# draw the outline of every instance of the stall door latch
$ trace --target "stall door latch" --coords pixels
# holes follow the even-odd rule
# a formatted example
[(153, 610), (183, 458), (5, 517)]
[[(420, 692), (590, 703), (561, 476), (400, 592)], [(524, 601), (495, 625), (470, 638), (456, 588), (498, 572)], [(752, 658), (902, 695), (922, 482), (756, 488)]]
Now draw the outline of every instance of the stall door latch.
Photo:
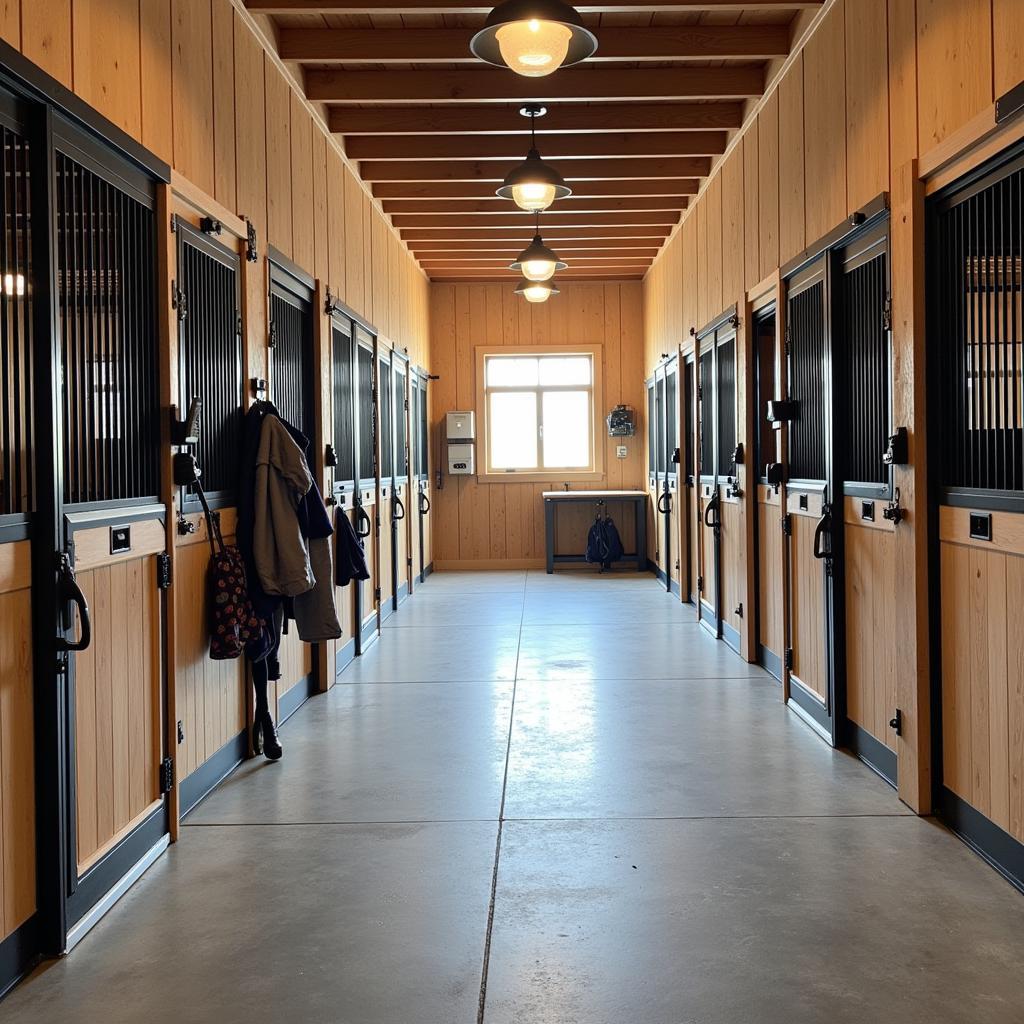
[(171, 561), (168, 552), (160, 552), (156, 558), (157, 582), (158, 589), (163, 590), (167, 590), (171, 587), (172, 579)]
[(168, 756), (163, 759), (160, 764), (160, 791), (161, 795), (169, 793), (174, 787), (174, 762), (172, 758)]
[(889, 726), (895, 733), (897, 737), (902, 736), (902, 711), (898, 707), (895, 711), (894, 717), (889, 722)]

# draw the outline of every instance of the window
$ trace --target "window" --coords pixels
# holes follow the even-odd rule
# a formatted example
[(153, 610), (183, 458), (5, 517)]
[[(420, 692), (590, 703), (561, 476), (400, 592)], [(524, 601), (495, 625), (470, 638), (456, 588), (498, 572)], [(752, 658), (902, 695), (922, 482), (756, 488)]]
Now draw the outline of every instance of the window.
[(480, 352), (479, 370), (482, 380), (482, 404), (484, 424), (482, 451), (486, 474), (566, 475), (571, 476), (599, 474), (601, 453), (596, 450), (596, 367), (600, 366), (595, 351), (578, 349), (538, 353), (516, 349), (506, 352)]

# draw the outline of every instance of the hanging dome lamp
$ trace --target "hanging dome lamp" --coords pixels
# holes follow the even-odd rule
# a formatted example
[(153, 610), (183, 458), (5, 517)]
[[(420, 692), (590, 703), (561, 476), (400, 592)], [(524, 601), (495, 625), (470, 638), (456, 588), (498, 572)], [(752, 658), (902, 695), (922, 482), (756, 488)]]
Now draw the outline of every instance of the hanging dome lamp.
[[(538, 223), (536, 233), (530, 245), (519, 254), (516, 261), (511, 264), (509, 269), (522, 272), (527, 281), (536, 282), (548, 281), (557, 271), (566, 269), (568, 265), (559, 259), (556, 253), (543, 243)], [(537, 217), (539, 223), (539, 213)]]
[(533, 212), (546, 210), (555, 200), (570, 196), (572, 191), (560, 174), (551, 166), (542, 160), (536, 146), (535, 129), (535, 120), (546, 113), (546, 107), (532, 104), (521, 108), (520, 114), (531, 118), (531, 146), (525, 160), (511, 170), (495, 193), (500, 197), (513, 200), (520, 209)]
[(584, 26), (580, 15), (572, 6), (559, 0), (506, 0), (491, 11), (483, 28), (471, 38), (470, 49), (474, 56), (490, 64), (507, 67), (523, 77), (541, 77), (551, 74), (559, 68), (586, 60), (596, 52), (598, 43), (594, 34)]
[(515, 294), (524, 296), (529, 303), (543, 303), (552, 295), (560, 294), (553, 281), (545, 281), (537, 282), (525, 281), (515, 289)]

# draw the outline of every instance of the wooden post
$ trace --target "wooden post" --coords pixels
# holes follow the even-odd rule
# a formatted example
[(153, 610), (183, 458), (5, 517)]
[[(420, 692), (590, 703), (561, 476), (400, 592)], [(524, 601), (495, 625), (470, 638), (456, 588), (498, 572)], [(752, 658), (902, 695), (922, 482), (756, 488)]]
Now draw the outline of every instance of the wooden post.
[(170, 561), (171, 586), (165, 593), (166, 609), (164, 639), (164, 655), (166, 667), (166, 720), (164, 724), (166, 755), (174, 759), (174, 784), (167, 795), (170, 840), (175, 843), (179, 837), (180, 809), (178, 782), (182, 774), (177, 755), (177, 659), (175, 598), (177, 489), (174, 484), (170, 426), (172, 405), (176, 406), (179, 394), (177, 316), (173, 307), (172, 282), (176, 260), (175, 236), (171, 229), (173, 199), (171, 185), (161, 184), (157, 186), (158, 286), (159, 303), (160, 433), (161, 499), (165, 507), (165, 549)]
[[(775, 360), (776, 396), (781, 400), (788, 398), (788, 366), (786, 350), (787, 316), (787, 286), (778, 269), (775, 273), (776, 313)], [(783, 536), (781, 547), (781, 560), (779, 565), (778, 584), (782, 591), (782, 649), (779, 653), (782, 660), (782, 686), (784, 703), (789, 701), (791, 682), (786, 652), (790, 644), (791, 623), (790, 604), (789, 555), (789, 536)], [(787, 516), (787, 487), (785, 480), (788, 476), (788, 425), (784, 425), (780, 431), (778, 442), (778, 458), (784, 468), (784, 481), (781, 486), (780, 517)], [(781, 518), (777, 528), (782, 529)]]
[(756, 623), (756, 559), (755, 534), (758, 473), (757, 468), (750, 463), (756, 446), (754, 437), (757, 421), (754, 377), (757, 354), (753, 351), (754, 335), (751, 305), (744, 293), (736, 303), (738, 322), (736, 342), (737, 364), (737, 407), (739, 419), (737, 434), (743, 445), (743, 465), (737, 467), (737, 477), (742, 493), (739, 510), (742, 537), (738, 578), (742, 586), (743, 623), (741, 633), (741, 654), (748, 663), (756, 663), (758, 657)]
[[(313, 363), (317, 378), (314, 390), (314, 436), (311, 440), (311, 450), (309, 454), (310, 470), (326, 500), (330, 495), (325, 459), (325, 445), (330, 442), (331, 380), (331, 316), (327, 311), (327, 290), (322, 280), (318, 278), (314, 289)], [(325, 693), (334, 683), (335, 645), (333, 641), (314, 644), (314, 668), (318, 690)]]
[(902, 735), (898, 738), (899, 797), (918, 813), (929, 814), (932, 800), (930, 655), (929, 644), (929, 557), (926, 425), (924, 187), (918, 176), (917, 160), (911, 160), (894, 173), (891, 207), (892, 238), (893, 370), (893, 424), (908, 428), (910, 464), (895, 468), (895, 485), (907, 514), (895, 531), (896, 585), (896, 661), (897, 701), (902, 717)]

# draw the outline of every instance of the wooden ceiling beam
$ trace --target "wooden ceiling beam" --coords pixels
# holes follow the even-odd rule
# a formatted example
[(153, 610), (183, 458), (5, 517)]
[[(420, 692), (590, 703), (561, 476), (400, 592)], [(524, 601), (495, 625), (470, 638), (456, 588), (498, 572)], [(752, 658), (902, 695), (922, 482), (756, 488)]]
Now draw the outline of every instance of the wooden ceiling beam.
[[(428, 28), (362, 29), (293, 28), (283, 27), (279, 35), (279, 54), (283, 60), (318, 64), (445, 63), (479, 63), (469, 49), (475, 28), (441, 29)], [(657, 61), (725, 59), (773, 59), (789, 53), (789, 31), (787, 25), (694, 25), (690, 26), (619, 27), (602, 35), (598, 51), (590, 62), (613, 61)]]
[[(559, 211), (547, 211), (542, 220), (545, 232), (550, 227), (588, 227), (654, 225), (673, 226), (679, 221), (679, 214), (672, 211), (649, 211), (582, 214), (572, 215)], [(460, 218), (459, 227), (465, 227), (529, 229), (534, 223), (534, 217), (524, 212), (520, 213), (510, 212), (507, 217), (468, 214)], [(392, 222), (396, 228), (450, 227), (452, 223), (449, 218), (432, 219), (428, 216), (412, 215), (393, 215)]]
[[(422, 262), (434, 263), (447, 262), (465, 262), (496, 259), (508, 264), (516, 259), (521, 249), (513, 244), (488, 250), (450, 251), (437, 251), (421, 254), (418, 258)], [(591, 260), (620, 260), (628, 262), (650, 262), (658, 254), (659, 248), (628, 250), (584, 249), (572, 251), (559, 247), (558, 252), (559, 256), (570, 265)]]
[[(517, 273), (508, 268), (509, 259), (505, 258), (497, 260), (472, 262), (474, 261), (443, 263), (421, 261), (420, 265), (428, 274), (434, 271), (450, 272), (460, 270), (482, 269), (505, 274), (511, 281), (518, 283), (523, 280)], [(589, 260), (581, 262), (574, 268), (578, 271), (590, 269), (625, 269), (643, 273), (651, 264), (651, 260), (623, 261), (614, 260), (610, 261)]]
[[(574, 184), (574, 195), (560, 202), (573, 205), (578, 199), (591, 198), (682, 195), (695, 195), (699, 186), (699, 178), (677, 179), (596, 179)], [(510, 209), (509, 200), (499, 200), (495, 193), (497, 186), (494, 182), (469, 181), (461, 182), (433, 181), (429, 182), (377, 182), (372, 185), (373, 196), (378, 199), (480, 199), (497, 202)]]
[(340, 103), (479, 103), (654, 100), (719, 99), (750, 99), (763, 94), (765, 77), (763, 65), (718, 67), (630, 68), (569, 68), (549, 78), (527, 78), (503, 69), (486, 67), (463, 70), (307, 70), (305, 78), (306, 95), (310, 101)]
[[(517, 285), (516, 278), (507, 271), (477, 270), (432, 270), (427, 277), (433, 282), (441, 284), (476, 283), (488, 283), (507, 286), (512, 291)], [(555, 283), (560, 287), (570, 282), (587, 283), (595, 281), (641, 281), (647, 271), (638, 270), (579, 269), (575, 271), (568, 270), (559, 275)], [(548, 301), (557, 302), (559, 297), (555, 296)]]
[[(505, 239), (501, 238), (489, 239), (485, 238), (476, 240), (452, 240), (412, 241), (408, 243), (410, 251), (415, 254), (435, 254), (439, 256), (476, 254), (496, 249), (518, 251), (528, 244), (529, 238)], [(656, 253), (660, 246), (660, 239), (642, 238), (604, 239), (545, 239), (549, 244), (556, 245), (559, 253), (570, 253), (585, 250), (613, 251), (627, 254)]]
[[(705, 177), (710, 173), (710, 159), (705, 157), (663, 157), (659, 158), (622, 158), (565, 160), (560, 162), (557, 169), (570, 183), (590, 179), (623, 178), (627, 179)], [(366, 182), (395, 181), (423, 181), (452, 180), (502, 182), (506, 174), (521, 161), (414, 161), (393, 160), (389, 161), (363, 161), (359, 164), (360, 176)]]
[[(468, 227), (436, 227), (408, 228), (400, 230), (400, 237), (411, 246), (423, 241), (436, 241), (448, 244), (452, 242), (497, 241), (515, 241), (525, 243), (531, 239), (535, 231), (533, 225), (525, 222), (517, 226), (492, 228)], [(638, 239), (642, 241), (651, 238), (662, 240), (668, 237), (672, 229), (671, 225), (644, 225), (550, 226), (545, 224), (543, 231), (545, 238), (558, 241), (575, 240)]]
[[(359, 14), (386, 13), (489, 14), (495, 4), (482, 4), (477, 0), (244, 0), (249, 11), (267, 14)], [(747, 11), (792, 11), (819, 8), (825, 0), (606, 0), (574, 4), (579, 13), (630, 13), (640, 11), (708, 12)]]
[[(725, 152), (728, 137), (725, 131), (646, 133), (609, 132), (601, 134), (550, 135), (538, 140), (538, 147), (544, 160), (557, 160), (566, 158), (674, 156), (717, 156)], [(346, 154), (353, 160), (449, 160), (469, 159), (522, 160), (530, 143), (521, 136), (436, 136), (420, 137), (394, 136), (357, 136), (345, 140)]]
[[(492, 105), (449, 105), (441, 107), (399, 106), (366, 107), (330, 106), (326, 114), (331, 131), (349, 136), (356, 135), (530, 135), (530, 122), (518, 113), (518, 107), (503, 108)], [(703, 103), (601, 104), (597, 105), (565, 104), (554, 107), (536, 123), (537, 134), (614, 131), (630, 132), (732, 130), (742, 127), (743, 105), (735, 102)]]
[[(381, 201), (383, 211), (388, 214), (412, 214), (458, 216), (469, 213), (487, 214), (501, 216), (508, 212), (507, 201), (495, 201), (483, 199), (453, 200), (442, 200), (399, 199)], [(599, 199), (587, 198), (560, 200), (564, 204), (570, 204), (575, 213), (668, 210), (678, 211), (687, 208), (688, 196), (652, 197), (612, 198)]]

